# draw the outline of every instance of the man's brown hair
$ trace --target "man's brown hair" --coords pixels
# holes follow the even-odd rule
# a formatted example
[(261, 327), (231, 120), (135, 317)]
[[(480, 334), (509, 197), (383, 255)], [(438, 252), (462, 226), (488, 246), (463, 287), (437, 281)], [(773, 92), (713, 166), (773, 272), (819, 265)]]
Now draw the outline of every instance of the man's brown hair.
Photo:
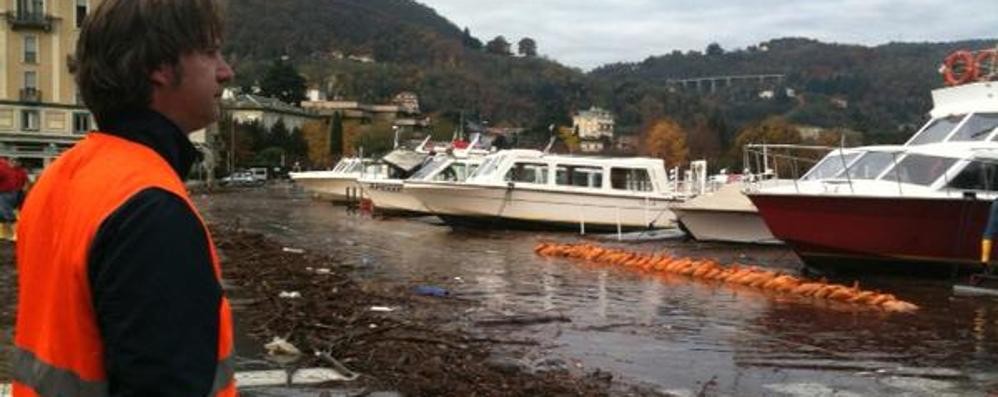
[(162, 65), (178, 66), (180, 55), (213, 48), (222, 41), (222, 6), (218, 0), (105, 0), (85, 19), (77, 45), (75, 59), (71, 62), (82, 99), (93, 113), (99, 125), (111, 115), (122, 112), (147, 108), (151, 101), (152, 87), (149, 74)]

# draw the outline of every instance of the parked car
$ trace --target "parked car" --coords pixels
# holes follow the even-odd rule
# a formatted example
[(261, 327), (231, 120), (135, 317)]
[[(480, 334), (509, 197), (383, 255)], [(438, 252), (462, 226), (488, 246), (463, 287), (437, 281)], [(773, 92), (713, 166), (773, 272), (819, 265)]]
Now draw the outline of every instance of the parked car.
[(225, 177), (220, 180), (221, 185), (226, 186), (257, 186), (261, 185), (266, 181), (254, 177), (253, 172), (243, 171), (237, 171)]

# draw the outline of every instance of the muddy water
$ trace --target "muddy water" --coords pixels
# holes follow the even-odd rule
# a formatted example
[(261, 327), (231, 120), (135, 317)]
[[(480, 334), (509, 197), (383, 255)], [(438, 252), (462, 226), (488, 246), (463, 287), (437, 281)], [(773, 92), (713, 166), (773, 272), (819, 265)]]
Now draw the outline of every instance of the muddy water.
[[(859, 279), (864, 286), (892, 292), (924, 308), (914, 315), (892, 315), (874, 311), (771, 296), (749, 290), (710, 286), (681, 278), (654, 277), (629, 271), (535, 256), (531, 248), (541, 239), (579, 241), (578, 235), (523, 232), (454, 231), (429, 219), (371, 219), (310, 198), (284, 186), (196, 197), (208, 220), (240, 225), (267, 234), (289, 246), (332, 255), (357, 267), (356, 275), (402, 283), (442, 285), (459, 295), (481, 301), (487, 310), (498, 313), (557, 313), (571, 317), (572, 323), (512, 328), (508, 332), (544, 341), (548, 355), (585, 368), (603, 368), (630, 382), (642, 383), (679, 395), (825, 395), (848, 396), (879, 395), (986, 395), (988, 390), (998, 390), (998, 300), (952, 297), (949, 282), (890, 278)], [(793, 272), (799, 265), (794, 255), (784, 248), (742, 247), (674, 241), (608, 244), (646, 251), (667, 250), (675, 254), (717, 258), (723, 261), (760, 264)]]

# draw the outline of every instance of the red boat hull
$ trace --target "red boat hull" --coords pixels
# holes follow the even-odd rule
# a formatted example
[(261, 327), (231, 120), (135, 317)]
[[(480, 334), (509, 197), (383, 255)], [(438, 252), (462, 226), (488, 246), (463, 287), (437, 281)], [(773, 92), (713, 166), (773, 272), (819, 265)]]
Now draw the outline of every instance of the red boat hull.
[(991, 202), (987, 200), (955, 198), (937, 199), (893, 197), (885, 198), (872, 197), (752, 194), (750, 198), (774, 236), (788, 243), (808, 265), (821, 268), (854, 268), (860, 263), (867, 267), (869, 263), (892, 264), (946, 265), (949, 270), (955, 265), (979, 267), (980, 240), (985, 227)]

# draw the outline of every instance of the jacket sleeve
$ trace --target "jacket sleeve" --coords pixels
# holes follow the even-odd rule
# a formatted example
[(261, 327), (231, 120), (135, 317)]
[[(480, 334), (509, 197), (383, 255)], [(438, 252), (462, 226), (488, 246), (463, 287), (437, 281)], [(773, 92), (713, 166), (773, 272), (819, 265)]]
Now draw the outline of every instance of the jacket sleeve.
[(139, 192), (109, 216), (99, 228), (89, 252), (88, 274), (94, 307), (105, 349), (104, 356), (111, 396), (204, 396), (210, 392), (217, 362), (219, 313), (222, 291), (213, 271), (207, 237), (200, 221), (183, 200), (164, 190), (152, 188)]

